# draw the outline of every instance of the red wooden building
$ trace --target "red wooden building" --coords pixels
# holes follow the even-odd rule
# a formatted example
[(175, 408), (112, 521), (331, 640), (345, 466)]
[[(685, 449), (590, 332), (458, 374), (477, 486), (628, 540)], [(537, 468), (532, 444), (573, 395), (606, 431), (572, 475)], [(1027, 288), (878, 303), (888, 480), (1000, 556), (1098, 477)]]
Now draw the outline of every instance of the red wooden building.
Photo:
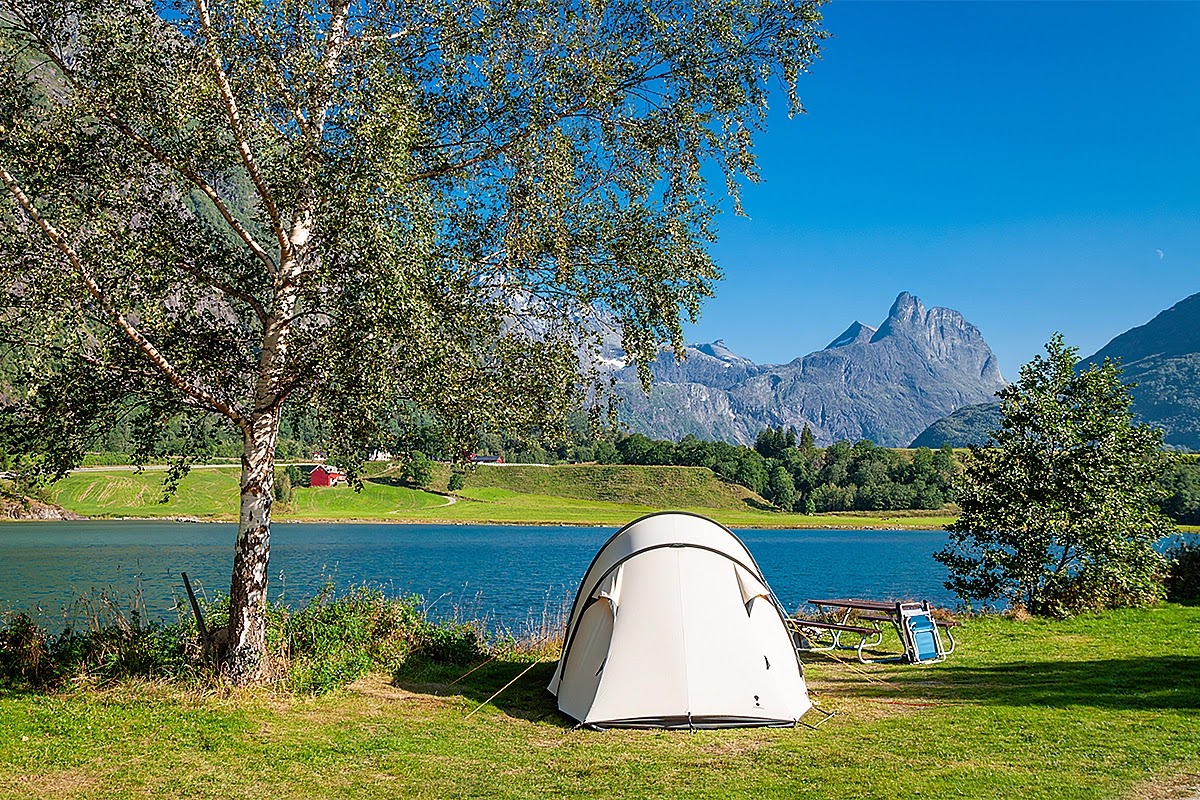
[(327, 486), (336, 486), (347, 481), (346, 475), (339, 469), (335, 467), (329, 467), (322, 465), (318, 465), (312, 471), (310, 475), (310, 487)]

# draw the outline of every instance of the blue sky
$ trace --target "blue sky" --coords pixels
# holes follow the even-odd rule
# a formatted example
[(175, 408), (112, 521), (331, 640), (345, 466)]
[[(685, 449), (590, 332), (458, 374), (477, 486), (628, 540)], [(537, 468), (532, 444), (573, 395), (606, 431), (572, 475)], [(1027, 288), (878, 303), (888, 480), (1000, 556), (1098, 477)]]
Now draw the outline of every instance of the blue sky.
[(855, 319), (878, 326), (900, 290), (916, 293), (927, 305), (955, 307), (982, 330), (1010, 380), (1057, 329), (1087, 356), (1115, 336), (1200, 289), (1200, 70), (1200, 3), (840, 2), (825, 6), (826, 27), (835, 35), (799, 89), (808, 113), (788, 121), (781, 101), (758, 145), (762, 182), (745, 188), (746, 219), (725, 215), (712, 253), (726, 274), (698, 325), (687, 329), (689, 342), (723, 338), (734, 351), (760, 362), (783, 362), (825, 346)]

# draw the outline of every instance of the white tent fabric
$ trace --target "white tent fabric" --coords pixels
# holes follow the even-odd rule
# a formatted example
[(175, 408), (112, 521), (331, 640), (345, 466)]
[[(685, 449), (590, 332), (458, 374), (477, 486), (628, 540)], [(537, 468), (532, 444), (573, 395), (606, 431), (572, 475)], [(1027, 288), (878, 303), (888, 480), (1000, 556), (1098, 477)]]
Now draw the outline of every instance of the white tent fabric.
[(566, 628), (563, 652), (548, 689), (557, 696), (560, 710), (588, 727), (651, 727), (684, 728), (794, 725), (811, 706), (799, 660), (780, 608), (746, 546), (728, 529), (700, 515), (666, 512), (643, 517), (620, 530), (600, 549), (583, 579)]

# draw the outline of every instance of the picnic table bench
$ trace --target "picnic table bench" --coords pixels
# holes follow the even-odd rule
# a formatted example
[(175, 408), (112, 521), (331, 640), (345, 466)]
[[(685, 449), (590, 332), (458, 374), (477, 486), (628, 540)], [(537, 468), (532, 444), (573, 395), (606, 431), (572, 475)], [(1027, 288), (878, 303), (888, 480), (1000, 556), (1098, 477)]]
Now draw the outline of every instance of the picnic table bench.
[[(815, 652), (828, 651), (842, 647), (841, 636), (845, 633), (857, 635), (859, 640), (857, 645), (852, 646), (858, 654), (860, 660), (864, 660), (863, 651), (864, 647), (878, 645), (882, 641), (883, 629), (877, 624), (873, 624), (869, 627), (849, 624), (798, 618), (791, 618), (789, 622), (793, 632), (803, 637), (797, 644), (797, 648)], [(831, 641), (827, 644), (822, 644), (815, 641), (822, 633), (828, 633)]]

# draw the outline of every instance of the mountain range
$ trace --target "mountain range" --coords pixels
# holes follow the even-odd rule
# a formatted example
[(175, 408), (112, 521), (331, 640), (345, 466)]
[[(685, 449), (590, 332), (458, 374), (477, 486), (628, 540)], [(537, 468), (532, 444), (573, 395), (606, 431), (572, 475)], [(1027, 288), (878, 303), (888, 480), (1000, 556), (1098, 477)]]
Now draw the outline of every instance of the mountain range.
[(622, 399), (620, 415), (630, 428), (656, 438), (677, 439), (688, 434), (701, 438), (753, 443), (756, 433), (766, 427), (810, 427), (819, 445), (841, 440), (869, 439), (883, 446), (905, 446), (930, 424), (963, 407), (983, 403), (1005, 384), (995, 357), (979, 330), (954, 309), (935, 307), (927, 309), (916, 296), (901, 292), (878, 328), (856, 321), (824, 348), (781, 365), (760, 365), (731, 351), (723, 341), (688, 346), (684, 360), (677, 360), (672, 352), (664, 349), (650, 367), (655, 381), (649, 397), (643, 393), (634, 368), (614, 369), (615, 390)]
[[(1134, 384), (1132, 410), (1140, 420), (1163, 429), (1165, 444), (1178, 449), (1200, 450), (1200, 292), (1188, 297), (1156, 316), (1149, 322), (1119, 335), (1094, 354), (1080, 360), (1080, 364), (1100, 363), (1106, 358), (1120, 359), (1124, 372), (1123, 381)], [(912, 442), (913, 446), (940, 446), (944, 441), (956, 446), (986, 443), (988, 431), (998, 426), (999, 404), (992, 402), (961, 408), (924, 431)]]

